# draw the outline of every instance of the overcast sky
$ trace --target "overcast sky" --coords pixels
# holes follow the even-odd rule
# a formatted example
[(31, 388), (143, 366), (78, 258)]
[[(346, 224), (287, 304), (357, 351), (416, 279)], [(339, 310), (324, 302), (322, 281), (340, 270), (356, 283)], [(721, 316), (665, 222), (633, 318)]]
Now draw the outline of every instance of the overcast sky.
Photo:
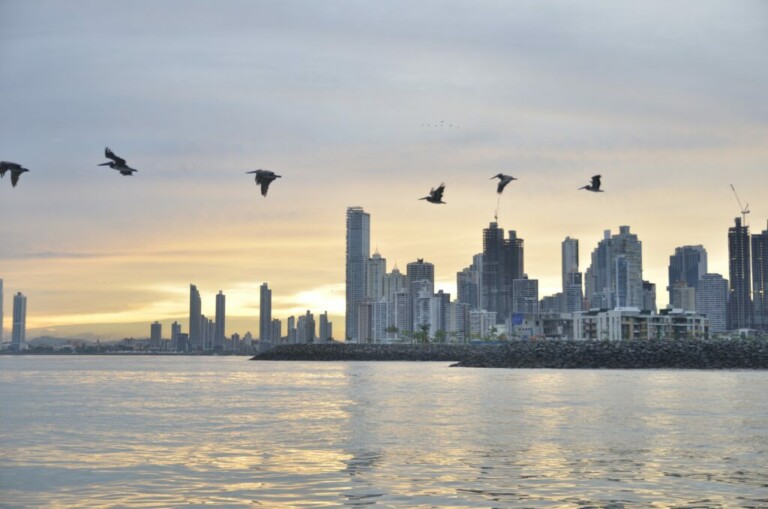
[[(372, 247), (401, 268), (418, 257), (435, 263), (438, 286), (455, 292), (455, 276), (482, 248), (482, 230), (493, 218), (497, 195), (491, 176), (501, 172), (517, 176), (502, 198), (498, 223), (525, 239), (525, 272), (540, 280), (540, 297), (560, 290), (560, 243), (566, 235), (579, 239), (582, 272), (603, 231), (628, 224), (643, 242), (644, 278), (656, 282), (659, 305), (665, 305), (668, 259), (677, 246), (702, 243), (709, 252), (710, 270), (727, 276), (727, 229), (740, 211), (729, 186), (732, 182), (752, 211), (748, 218), (752, 231), (765, 230), (768, 211), (768, 2), (762, 1), (421, 1), (417, 2), (253, 1), (70, 1), (0, 0), (0, 157), (31, 169), (12, 190), (8, 177), (0, 181), (0, 276), (5, 282), (6, 331), (10, 329), (11, 295), (20, 290), (28, 296), (28, 334), (97, 334), (103, 337), (148, 336), (150, 321), (179, 319), (187, 331), (188, 285), (195, 282), (203, 293), (203, 312), (213, 316), (214, 294), (221, 289), (228, 297), (228, 333), (258, 330), (258, 286), (265, 281), (273, 288), (274, 312), (279, 318), (308, 310), (331, 313), (337, 338), (343, 336), (345, 209), (355, 204), (371, 213)], [(139, 172), (130, 178), (98, 165), (107, 144)], [(270, 168), (283, 176), (263, 199), (247, 170)], [(446, 183), (445, 207), (416, 200), (442, 181)], [(576, 191), (595, 173), (603, 174), (603, 195)]]

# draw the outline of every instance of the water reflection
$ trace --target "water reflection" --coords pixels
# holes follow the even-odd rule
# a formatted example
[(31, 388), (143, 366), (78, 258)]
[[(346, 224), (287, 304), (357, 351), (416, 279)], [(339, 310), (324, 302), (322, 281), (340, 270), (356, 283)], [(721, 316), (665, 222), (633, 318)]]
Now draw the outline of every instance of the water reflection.
[(0, 501), (9, 506), (162, 507), (210, 505), (217, 507), (326, 507), (376, 505), (387, 507), (699, 507), (766, 506), (768, 439), (768, 374), (757, 372), (592, 371), (448, 369), (445, 365), (396, 363), (250, 363), (237, 359), (73, 358), (0, 358), (0, 416)]

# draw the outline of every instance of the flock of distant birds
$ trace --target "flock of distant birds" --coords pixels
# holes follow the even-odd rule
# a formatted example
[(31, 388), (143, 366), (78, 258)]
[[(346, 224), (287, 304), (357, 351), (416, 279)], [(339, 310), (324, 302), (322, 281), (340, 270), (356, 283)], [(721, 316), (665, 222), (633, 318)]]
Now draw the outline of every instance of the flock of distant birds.
[[(104, 156), (111, 160), (100, 164), (97, 166), (107, 166), (117, 171), (124, 176), (132, 176), (137, 170), (128, 166), (127, 161), (114, 153), (110, 148), (106, 147)], [(262, 196), (266, 197), (269, 185), (280, 176), (269, 170), (258, 169), (246, 172), (246, 174), (255, 174), (255, 183), (260, 186)], [(12, 187), (16, 186), (22, 173), (30, 171), (17, 163), (4, 161), (0, 161), (0, 178), (4, 176), (6, 172), (10, 172)], [(432, 188), (428, 195), (419, 199), (435, 204), (446, 204), (442, 200), (446, 185), (442, 183), (436, 188)], [(498, 178), (497, 192), (500, 198), (505, 186), (517, 178), (500, 173), (490, 178), (490, 180)], [(601, 192), (601, 175), (596, 175), (591, 178), (590, 184), (577, 188), (593, 192)], [(498, 216), (498, 200), (496, 212)]]

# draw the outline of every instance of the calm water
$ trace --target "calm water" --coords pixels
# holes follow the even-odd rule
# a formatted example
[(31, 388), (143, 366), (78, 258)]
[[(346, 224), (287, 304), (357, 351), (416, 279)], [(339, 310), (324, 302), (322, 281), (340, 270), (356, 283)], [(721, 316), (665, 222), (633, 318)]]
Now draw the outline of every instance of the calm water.
[(245, 507), (379, 506), (393, 507), (768, 507), (768, 372), (503, 370), (452, 368), (440, 363), (257, 363), (233, 357), (28, 357), (0, 357), (0, 504), (5, 507)]

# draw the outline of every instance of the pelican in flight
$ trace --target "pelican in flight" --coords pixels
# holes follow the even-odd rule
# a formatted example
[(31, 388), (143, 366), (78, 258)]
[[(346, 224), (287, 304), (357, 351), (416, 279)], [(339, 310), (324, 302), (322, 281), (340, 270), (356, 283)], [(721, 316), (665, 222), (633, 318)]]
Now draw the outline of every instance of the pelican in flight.
[(16, 163), (4, 161), (0, 161), (0, 177), (4, 177), (5, 173), (10, 170), (11, 175), (11, 179), (12, 187), (16, 186), (20, 177), (23, 172), (28, 172), (29, 170)]
[(579, 188), (579, 190), (584, 189), (588, 191), (597, 192), (604, 192), (600, 189), (601, 185), (601, 175), (594, 175), (591, 180), (591, 184)]
[(115, 154), (112, 151), (109, 147), (105, 147), (105, 157), (112, 160), (111, 162), (107, 162), (99, 164), (99, 166), (107, 166), (120, 172), (121, 175), (127, 176), (131, 176), (133, 172), (139, 171), (128, 166), (125, 159), (119, 157)]
[(443, 202), (442, 199), (445, 188), (445, 184), (441, 183), (439, 187), (431, 189), (431, 190), (428, 196), (420, 198), (420, 200), (426, 200), (431, 203), (438, 204), (444, 204), (447, 202)]
[(262, 196), (266, 197), (270, 183), (278, 178), (281, 178), (281, 176), (276, 174), (272, 171), (261, 169), (256, 170), (252, 171), (245, 172), (251, 174), (255, 174), (255, 182), (261, 186), (261, 192)]
[(512, 181), (517, 179), (517, 178), (500, 173), (495, 176), (489, 179), (499, 178), (499, 182), (497, 188), (497, 194), (501, 194), (506, 186)]

